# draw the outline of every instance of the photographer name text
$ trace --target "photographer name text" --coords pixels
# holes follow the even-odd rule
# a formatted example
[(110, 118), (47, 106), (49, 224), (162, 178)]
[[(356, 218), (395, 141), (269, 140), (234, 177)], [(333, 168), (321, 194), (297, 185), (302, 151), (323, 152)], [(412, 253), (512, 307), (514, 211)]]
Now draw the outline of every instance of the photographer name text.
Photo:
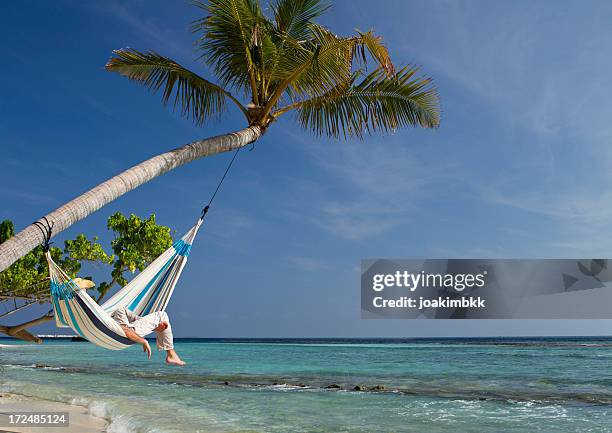
[[(375, 274), (372, 278), (371, 289), (380, 295), (372, 297), (372, 305), (376, 308), (405, 308), (422, 310), (432, 308), (442, 309), (449, 308), (485, 308), (485, 299), (479, 296), (458, 296), (463, 290), (483, 287), (485, 283), (487, 272), (475, 274), (433, 274), (422, 271), (418, 273), (411, 273), (407, 271), (398, 271), (391, 274)], [(407, 291), (412, 295), (417, 295), (413, 292), (431, 289), (442, 290), (450, 296), (402, 296), (387, 300), (381, 293), (388, 288), (400, 288)]]

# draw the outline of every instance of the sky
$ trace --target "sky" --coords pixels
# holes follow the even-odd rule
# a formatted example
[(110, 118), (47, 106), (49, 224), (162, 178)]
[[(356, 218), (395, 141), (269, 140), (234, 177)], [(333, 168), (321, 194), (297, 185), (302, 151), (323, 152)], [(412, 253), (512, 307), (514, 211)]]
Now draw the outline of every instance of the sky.
[[(520, 335), (606, 335), (612, 333), (612, 320), (555, 320), (361, 320), (360, 315), (360, 259), (367, 258), (605, 258), (612, 257), (612, 148), (612, 105), (609, 100), (612, 37), (610, 1), (394, 1), (338, 0), (320, 21), (339, 35), (372, 28), (384, 37), (396, 65), (415, 64), (436, 83), (441, 99), (442, 118), (439, 130), (402, 129), (394, 134), (345, 141), (316, 137), (301, 129), (291, 116), (276, 122), (251, 151), (241, 152), (196, 241), (189, 262), (168, 309), (176, 335), (186, 337), (374, 337)], [(13, 219), (18, 230), (98, 183), (151, 156), (195, 140), (245, 127), (241, 114), (230, 108), (221, 118), (199, 128), (162, 105), (159, 96), (103, 68), (114, 48), (152, 49), (210, 78), (212, 74), (197, 58), (189, 25), (202, 14), (187, 1), (92, 1), (61, 0), (5, 3), (0, 19), (1, 41), (0, 144), (2, 151), (0, 219)], [(56, 246), (80, 233), (98, 236), (110, 252), (106, 218), (117, 211), (145, 216), (155, 213), (160, 224), (171, 226), (178, 236), (194, 223), (231, 156), (226, 154), (200, 160), (165, 175), (120, 198), (56, 237)], [(86, 266), (83, 272), (102, 282), (111, 269)], [(39, 309), (14, 318), (19, 322), (45, 310)], [(36, 328), (40, 332), (59, 332), (51, 324)]]

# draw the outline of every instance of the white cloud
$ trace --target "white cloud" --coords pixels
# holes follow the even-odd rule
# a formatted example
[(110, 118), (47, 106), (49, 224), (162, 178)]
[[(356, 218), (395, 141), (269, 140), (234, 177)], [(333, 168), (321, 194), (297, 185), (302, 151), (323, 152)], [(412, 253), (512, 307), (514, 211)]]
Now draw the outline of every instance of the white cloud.
[(294, 212), (299, 216), (335, 235), (348, 240), (359, 240), (380, 234), (411, 221), (421, 205), (420, 201), (434, 189), (458, 176), (456, 166), (446, 163), (434, 165), (417, 156), (413, 146), (402, 142), (405, 135), (391, 136), (347, 143), (328, 142), (324, 139), (306, 143), (303, 137), (285, 129), (291, 140), (302, 141), (304, 145), (301, 149), (313, 160), (319, 172), (316, 182), (304, 180), (297, 186), (307, 192), (315, 201), (310, 203), (308, 213)]
[[(487, 5), (468, 1), (436, 1), (409, 5), (414, 16), (428, 16), (428, 24), (417, 24), (405, 40), (403, 56), (418, 59), (434, 77), (451, 79), (486, 102), (476, 109), (494, 111), (510, 126), (518, 140), (509, 159), (499, 164), (499, 170), (486, 179), (481, 172), (475, 173), (468, 187), (477, 193), (485, 203), (517, 209), (549, 219), (557, 227), (556, 235), (564, 240), (549, 243), (549, 251), (602, 251), (602, 234), (612, 229), (612, 146), (612, 105), (607, 94), (612, 84), (610, 50), (612, 36), (606, 16), (611, 12), (610, 3), (590, 3), (588, 8), (568, 3), (561, 9), (542, 3), (499, 3)], [(451, 88), (441, 88), (442, 101)], [(497, 152), (498, 143), (492, 143), (492, 152)], [(416, 34), (423, 43), (413, 44)], [(499, 141), (508, 144), (508, 136)]]
[(329, 262), (316, 258), (311, 257), (289, 256), (287, 259), (291, 265), (300, 269), (304, 271), (314, 272), (319, 271), (323, 271), (332, 270), (335, 268)]
[(163, 49), (163, 55), (179, 55), (184, 58), (189, 59), (193, 59), (193, 52), (190, 48), (190, 44), (185, 44), (181, 39), (178, 32), (187, 34), (187, 26), (183, 28), (167, 25), (164, 21), (153, 15), (147, 13), (149, 8), (146, 2), (140, 2), (124, 3), (116, 1), (104, 2), (100, 10), (111, 14), (133, 29), (139, 40), (134, 42), (146, 42), (156, 47), (146, 46), (139, 49), (148, 49), (152, 48)]
[(0, 191), (0, 197), (5, 197), (16, 198), (20, 200), (29, 204), (38, 205), (55, 205), (59, 203), (59, 201), (49, 193), (38, 193), (22, 190), (4, 189)]
[(406, 38), (407, 44), (402, 47), (403, 56), (414, 57), (427, 66), (428, 71), (444, 74), (494, 105), (519, 127), (527, 127), (540, 134), (568, 134), (592, 137), (601, 136), (602, 128), (609, 138), (612, 127), (608, 126), (612, 108), (604, 90), (612, 85), (612, 78), (608, 72), (610, 66), (609, 47), (612, 43), (612, 34), (608, 29), (608, 22), (596, 16), (606, 14), (592, 3), (586, 16), (579, 16), (583, 9), (577, 4), (573, 7), (553, 9), (542, 3), (506, 3), (487, 6), (481, 3), (454, 1), (438, 1), (418, 4), (418, 13), (429, 17), (427, 25), (419, 28), (421, 39), (428, 43), (414, 44), (412, 38)]

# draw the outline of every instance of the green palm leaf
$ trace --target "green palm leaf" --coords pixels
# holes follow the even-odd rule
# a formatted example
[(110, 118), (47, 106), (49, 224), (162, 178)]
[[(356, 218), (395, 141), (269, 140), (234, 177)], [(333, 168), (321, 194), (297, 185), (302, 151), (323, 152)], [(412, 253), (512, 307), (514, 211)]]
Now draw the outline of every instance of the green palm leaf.
[[(266, 128), (285, 112), (296, 109), (300, 123), (317, 133), (337, 137), (358, 137), (377, 130), (389, 132), (405, 126), (438, 127), (440, 120), (439, 99), (430, 79), (416, 76), (417, 68), (409, 67), (396, 71), (387, 47), (381, 38), (371, 30), (366, 32), (357, 31), (353, 36), (340, 36), (314, 21), (328, 9), (326, 0), (273, 0), (268, 10), (262, 9), (258, 0), (195, 0), (195, 5), (204, 11), (206, 16), (194, 22), (192, 30), (199, 35), (196, 45), (202, 53), (200, 57), (212, 70), (221, 84), (215, 84), (188, 70), (172, 60), (152, 52), (145, 53), (129, 49), (117, 51), (106, 67), (141, 83), (153, 91), (163, 90), (164, 104), (173, 98), (174, 106), (199, 123), (225, 109), (225, 102), (229, 99), (242, 110), (250, 124)], [(230, 93), (230, 89), (246, 99), (244, 105)], [(369, 73), (370, 65), (376, 66), (374, 72)]]
[(204, 10), (208, 14), (205, 18), (195, 21), (192, 27), (193, 32), (202, 34), (196, 43), (202, 52), (201, 58), (214, 69), (216, 75), (225, 86), (232, 86), (245, 91), (250, 90), (253, 94), (253, 99), (258, 100), (257, 71), (253, 50), (261, 38), (262, 27), (267, 27), (258, 2), (251, 0), (211, 0), (207, 2), (196, 1), (195, 5)]
[(304, 42), (310, 39), (312, 35), (311, 28), (313, 20), (324, 13), (329, 8), (329, 4), (320, 0), (277, 0), (272, 6), (275, 19), (276, 30), (284, 37), (285, 41), (294, 41), (298, 43)]
[(356, 36), (350, 37), (339, 37), (320, 25), (311, 24), (311, 29), (313, 36), (310, 41), (292, 50), (290, 55), (284, 55), (271, 80), (279, 82), (274, 95), (268, 101), (268, 109), (276, 106), (281, 100), (283, 93), (289, 97), (289, 91), (294, 95), (291, 99), (295, 100), (295, 95), (302, 99), (319, 97), (330, 92), (334, 88), (350, 81), (352, 76), (355, 63), (367, 68), (368, 57), (374, 60), (378, 65), (380, 69), (390, 76), (394, 75), (394, 67), (387, 50), (380, 37), (375, 36), (372, 31), (365, 33), (358, 32)]
[(201, 124), (211, 116), (220, 114), (225, 108), (226, 97), (236, 103), (242, 111), (246, 112), (240, 103), (228, 92), (219, 86), (188, 70), (172, 60), (151, 51), (145, 53), (130, 49), (114, 50), (115, 57), (111, 58), (106, 65), (106, 69), (120, 74), (143, 84), (152, 92), (156, 92), (163, 88), (163, 94), (162, 98), (165, 105), (174, 96), (173, 108), (179, 107), (182, 115), (192, 118), (197, 124)]
[(399, 128), (409, 126), (419, 126), (427, 128), (439, 127), (439, 102), (437, 93), (429, 78), (416, 77), (417, 67), (405, 67), (392, 77), (388, 76), (384, 70), (378, 69), (367, 76), (359, 83), (355, 83), (358, 74), (355, 75), (349, 84), (340, 85), (324, 95), (295, 104), (293, 108), (297, 109), (298, 119), (303, 127), (310, 129), (319, 135), (323, 134), (333, 137), (360, 137), (365, 133), (371, 133), (375, 131), (392, 132)]

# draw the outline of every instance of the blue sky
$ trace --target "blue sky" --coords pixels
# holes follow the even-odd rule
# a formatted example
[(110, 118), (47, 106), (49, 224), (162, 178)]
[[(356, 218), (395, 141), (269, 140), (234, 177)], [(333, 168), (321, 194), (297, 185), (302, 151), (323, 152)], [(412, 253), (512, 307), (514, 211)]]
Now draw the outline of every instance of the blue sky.
[[(564, 334), (608, 334), (612, 329), (611, 321), (402, 321), (360, 320), (359, 265), (361, 258), (383, 257), (400, 258), (558, 258), (611, 256), (612, 178), (612, 106), (609, 102), (612, 32), (607, 19), (612, 13), (610, 2), (388, 1), (377, 3), (361, 1), (337, 1), (322, 21), (340, 35), (372, 28), (384, 36), (396, 64), (414, 63), (435, 80), (443, 103), (442, 125), (438, 131), (410, 130), (348, 142), (317, 138), (300, 129), (289, 116), (273, 126), (252, 152), (242, 152), (194, 247), (191, 258), (169, 310), (179, 336), (386, 336)], [(0, 142), (2, 146), (0, 217), (15, 220), (18, 229), (110, 176), (153, 155), (194, 140), (244, 127), (240, 114), (232, 111), (201, 129), (163, 107), (158, 96), (148, 94), (143, 88), (102, 69), (114, 48), (154, 49), (207, 76), (211, 75), (195, 58), (188, 26), (199, 14), (188, 2), (139, 1), (107, 1), (14, 2), (3, 6), (0, 22), (3, 90), (0, 99)], [(115, 211), (143, 215), (156, 213), (159, 222), (181, 232), (192, 226), (230, 156), (222, 155), (195, 162), (162, 177), (121, 198), (59, 236), (56, 243), (79, 233), (100, 236), (107, 247), (110, 239), (104, 220)], [(109, 269), (86, 269), (100, 281)]]

